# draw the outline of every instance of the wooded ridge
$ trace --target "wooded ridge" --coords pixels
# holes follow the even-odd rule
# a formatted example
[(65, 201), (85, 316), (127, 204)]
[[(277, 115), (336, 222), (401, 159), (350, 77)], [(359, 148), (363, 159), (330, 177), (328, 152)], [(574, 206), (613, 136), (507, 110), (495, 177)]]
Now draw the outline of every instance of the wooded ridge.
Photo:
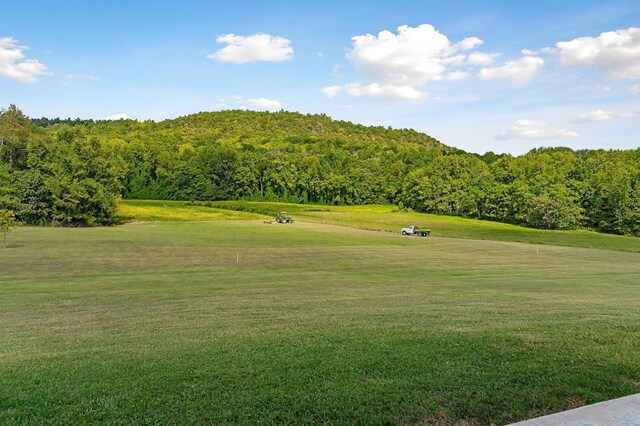
[(200, 113), (161, 122), (126, 120), (113, 121), (91, 120), (29, 119), (14, 105), (0, 112), (0, 209), (14, 211), (16, 219), (26, 224), (75, 226), (108, 225), (116, 222), (117, 199), (219, 200), (234, 199), (281, 201), (303, 203), (348, 204), (390, 203), (417, 211), (477, 218), (549, 229), (585, 228), (611, 233), (640, 235), (640, 150), (576, 151), (566, 148), (539, 148), (517, 157), (506, 154), (471, 154), (445, 145), (427, 135), (413, 130), (366, 126), (331, 119), (325, 115), (308, 115), (282, 111), (273, 113), (236, 110)]

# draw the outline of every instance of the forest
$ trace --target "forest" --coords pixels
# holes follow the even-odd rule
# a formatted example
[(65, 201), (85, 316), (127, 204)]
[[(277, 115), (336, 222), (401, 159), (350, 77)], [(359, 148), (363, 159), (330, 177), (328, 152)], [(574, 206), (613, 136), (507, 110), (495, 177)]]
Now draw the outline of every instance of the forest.
[(547, 229), (583, 229), (640, 236), (640, 150), (572, 150), (568, 148), (539, 148), (517, 157), (507, 154), (472, 154), (447, 146), (427, 135), (413, 130), (361, 125), (333, 120), (324, 114), (308, 115), (283, 111), (273, 113), (238, 110), (200, 113), (160, 122), (128, 120), (30, 119), (14, 105), (0, 111), (0, 213), (28, 225), (89, 226), (117, 224), (117, 206), (119, 199), (214, 200), (238, 199), (328, 204), (356, 204), (393, 203), (401, 209), (490, 220)]

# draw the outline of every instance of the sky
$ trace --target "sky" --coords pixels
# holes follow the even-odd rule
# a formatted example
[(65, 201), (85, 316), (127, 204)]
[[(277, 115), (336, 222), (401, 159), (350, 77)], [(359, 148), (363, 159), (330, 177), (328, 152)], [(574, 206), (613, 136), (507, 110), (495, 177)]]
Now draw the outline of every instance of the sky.
[(15, 104), (30, 117), (160, 120), (206, 111), (237, 109), (323, 113), (333, 118), (368, 125), (414, 129), (429, 134), (444, 143), (471, 152), (524, 153), (535, 147), (566, 146), (576, 149), (631, 149), (640, 145), (640, 0), (588, 1), (584, 0), (436, 1), (353, 1), (101, 0), (25, 0), (10, 2), (3, 0), (0, 16), (0, 108)]

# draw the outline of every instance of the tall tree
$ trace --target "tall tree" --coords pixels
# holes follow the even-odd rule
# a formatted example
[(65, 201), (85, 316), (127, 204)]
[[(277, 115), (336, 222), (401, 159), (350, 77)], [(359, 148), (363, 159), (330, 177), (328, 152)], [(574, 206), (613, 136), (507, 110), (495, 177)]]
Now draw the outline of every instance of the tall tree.
[(22, 164), (27, 155), (27, 148), (31, 134), (30, 130), (31, 122), (13, 103), (5, 110), (0, 110), (0, 155), (5, 162), (8, 163), (10, 169)]
[(3, 235), (3, 249), (6, 249), (7, 243), (7, 235), (12, 229), (16, 223), (15, 216), (12, 210), (0, 209), (0, 231)]

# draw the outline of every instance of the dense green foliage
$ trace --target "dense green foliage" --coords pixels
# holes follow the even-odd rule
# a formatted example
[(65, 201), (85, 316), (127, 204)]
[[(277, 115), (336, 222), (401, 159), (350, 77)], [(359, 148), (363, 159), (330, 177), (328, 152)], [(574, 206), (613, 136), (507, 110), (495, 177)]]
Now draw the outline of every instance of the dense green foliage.
[(119, 195), (123, 190), (122, 182), (126, 174), (127, 166), (123, 159), (122, 146), (116, 141), (88, 137), (80, 128), (61, 127), (52, 133), (47, 133), (33, 127), (29, 120), (14, 105), (0, 115), (0, 138), (1, 144), (0, 161), (0, 209), (13, 211), (17, 219), (28, 224), (44, 224), (51, 223), (70, 226), (107, 225), (113, 223)]
[(112, 222), (116, 196), (133, 199), (212, 200), (237, 199), (329, 204), (390, 203), (422, 212), (486, 219), (546, 229), (573, 229), (582, 227), (617, 234), (640, 234), (640, 149), (624, 151), (573, 151), (566, 148), (538, 149), (518, 157), (489, 153), (479, 156), (446, 147), (429, 136), (414, 131), (356, 125), (349, 122), (334, 121), (324, 115), (238, 111), (201, 113), (162, 122), (125, 120), (113, 121), (38, 119), (30, 122), (13, 106), (0, 116), (0, 139), (5, 141), (0, 153), (19, 207), (15, 207), (17, 218), (28, 223), (99, 224)]
[(15, 216), (13, 212), (9, 210), (0, 210), (0, 233), (2, 233), (3, 239), (3, 249), (7, 247), (6, 238), (7, 240), (7, 235), (12, 229), (15, 225)]

